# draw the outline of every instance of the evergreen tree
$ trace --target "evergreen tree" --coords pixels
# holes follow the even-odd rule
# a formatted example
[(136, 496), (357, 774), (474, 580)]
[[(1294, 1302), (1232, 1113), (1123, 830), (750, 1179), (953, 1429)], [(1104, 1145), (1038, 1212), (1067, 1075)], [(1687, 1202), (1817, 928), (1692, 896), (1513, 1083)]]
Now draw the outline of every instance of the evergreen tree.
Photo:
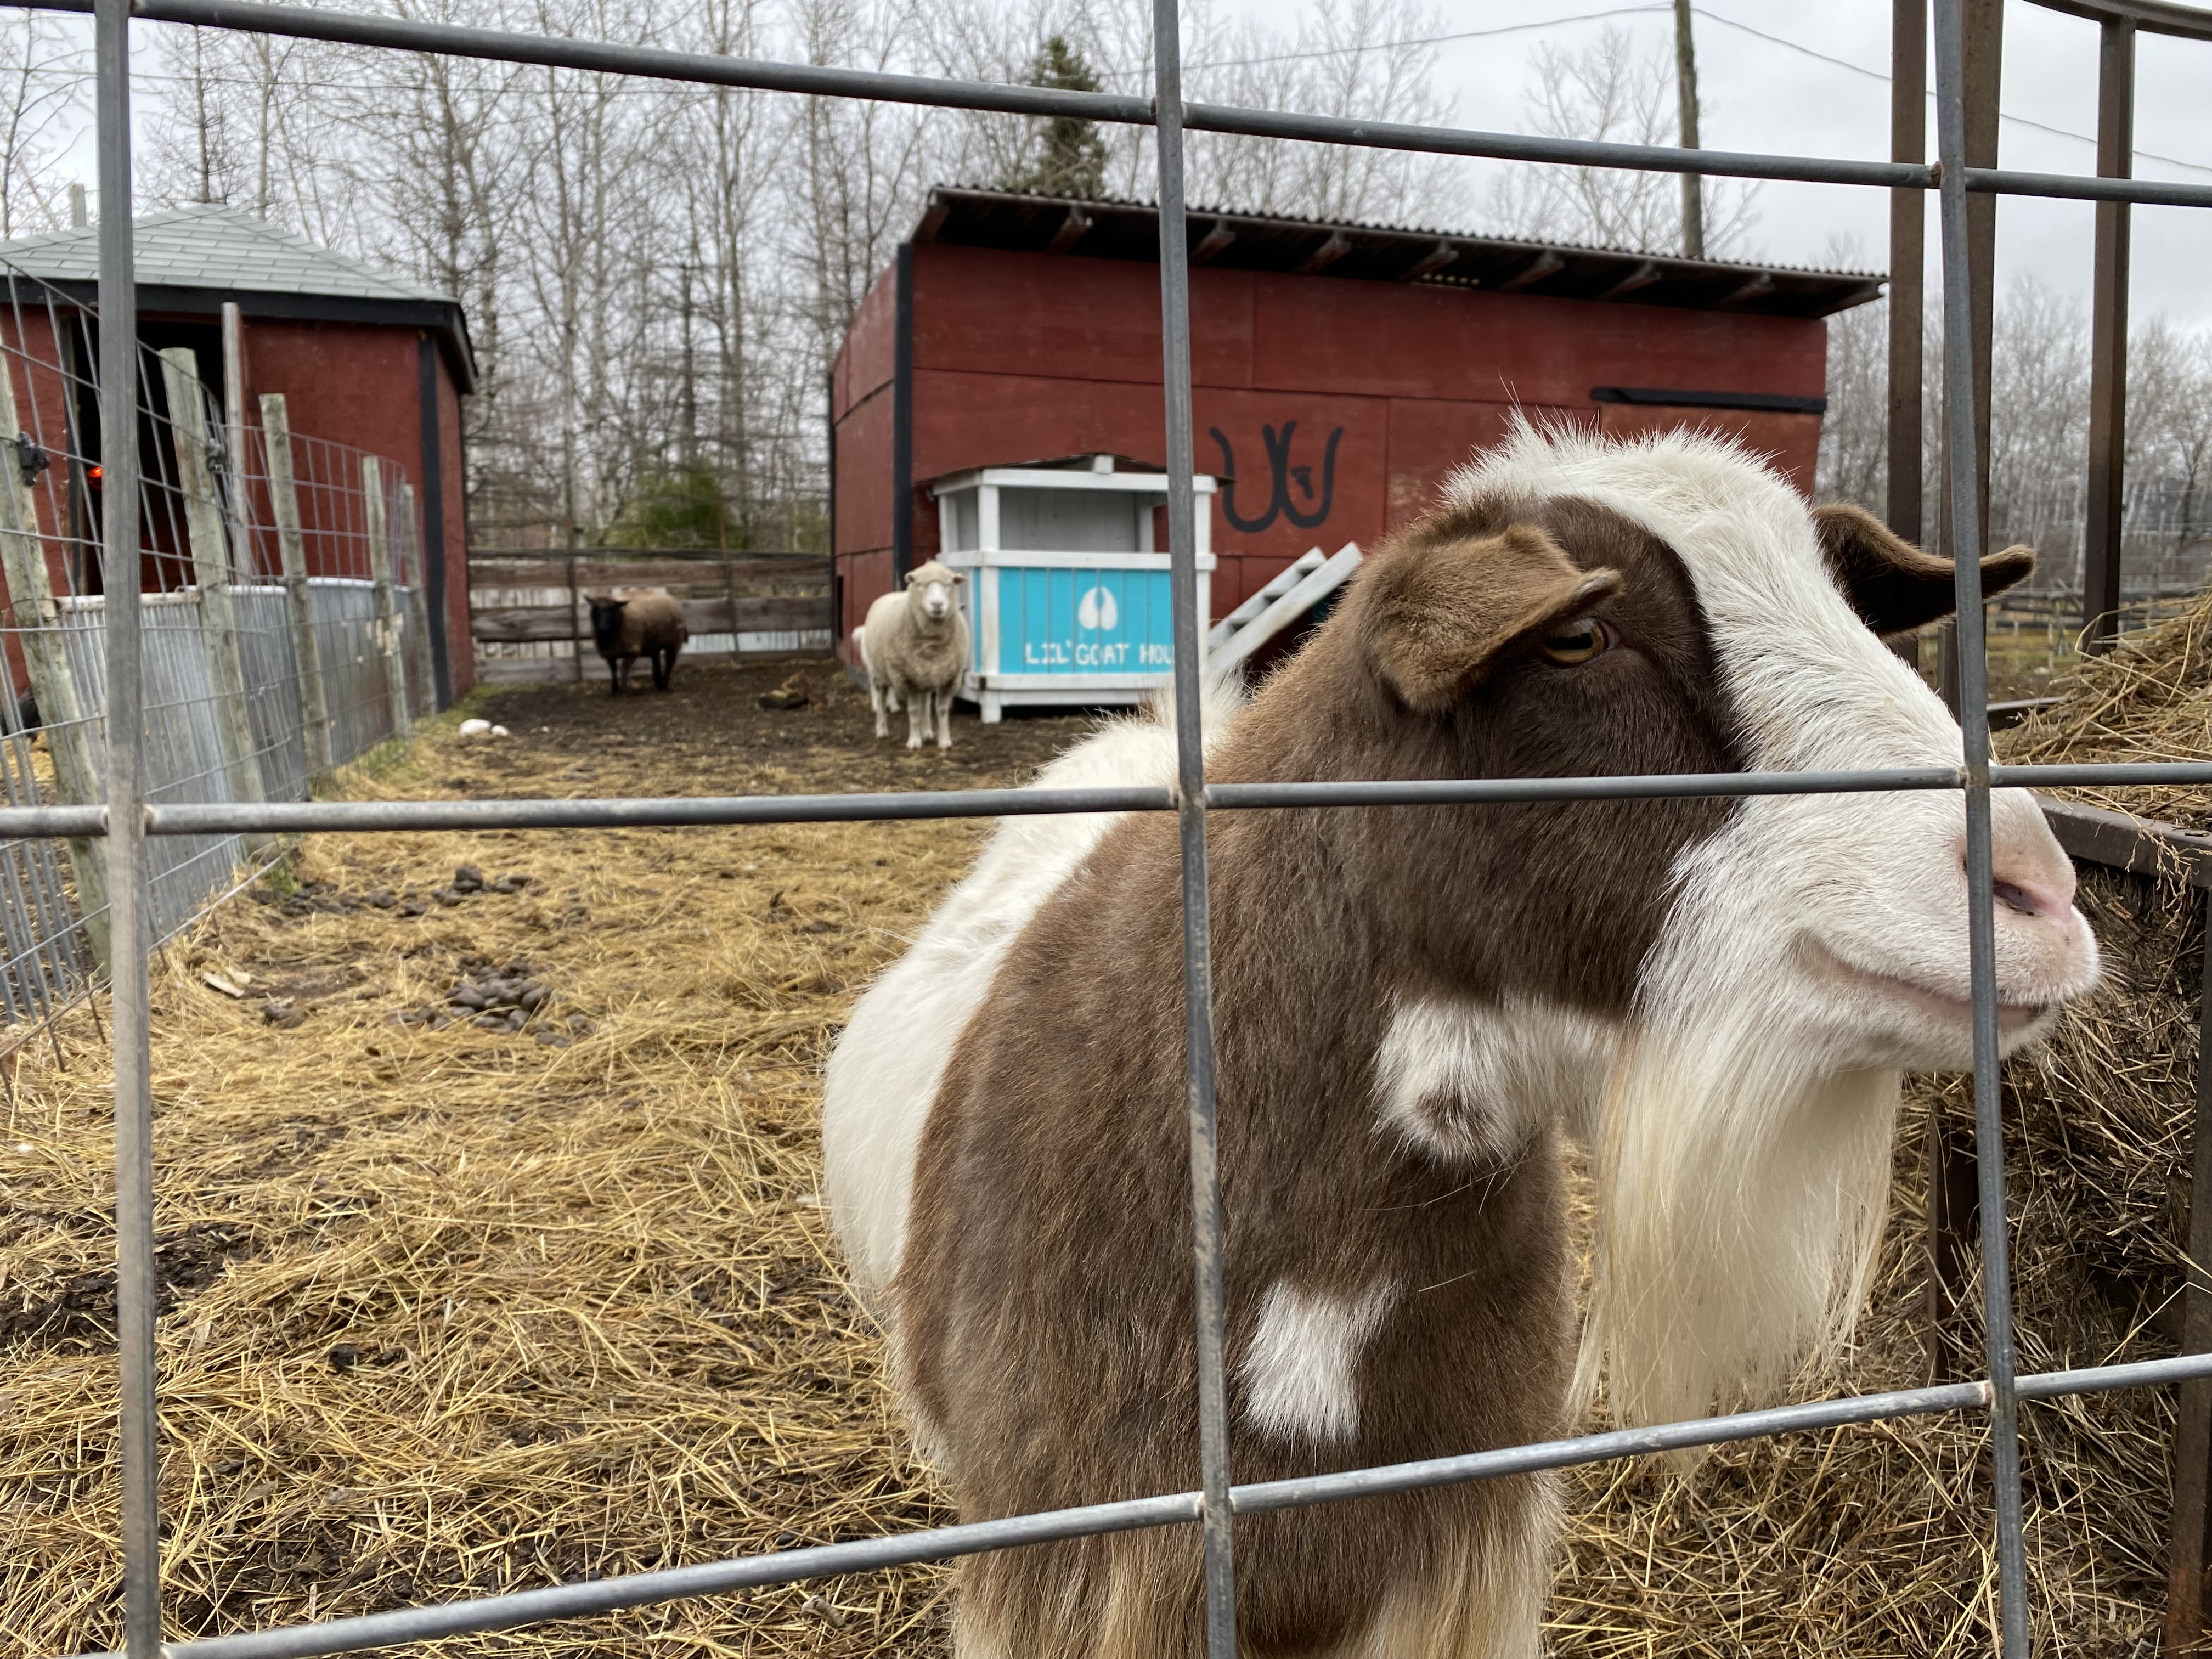
[[(1079, 198), (1095, 198), (1102, 192), (1109, 154), (1096, 122), (1072, 117), (1054, 117), (1042, 122), (1041, 153), (1031, 165), (1004, 179), (1002, 187), (1012, 190)], [(1027, 83), (1039, 87), (1063, 90), (1098, 91), (1101, 84), (1080, 52), (1056, 33), (1044, 41), (1033, 61)]]

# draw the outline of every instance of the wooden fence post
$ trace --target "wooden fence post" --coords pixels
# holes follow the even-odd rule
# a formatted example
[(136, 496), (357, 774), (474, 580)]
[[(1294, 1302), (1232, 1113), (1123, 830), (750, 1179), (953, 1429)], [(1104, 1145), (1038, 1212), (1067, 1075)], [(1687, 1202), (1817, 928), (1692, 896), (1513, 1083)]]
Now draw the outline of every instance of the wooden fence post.
[(392, 565), (380, 460), (375, 456), (363, 456), (361, 465), (365, 501), (370, 568), (375, 598), (376, 632), (384, 656), (392, 738), (404, 737), (410, 726), (404, 659)]
[[(208, 453), (208, 430), (196, 356), (191, 348), (175, 347), (161, 351), (179, 479), (200, 605), (200, 634), (213, 699), (216, 731), (232, 799), (243, 803), (266, 799), (258, 750), (252, 733), (232, 592), (224, 522)], [(244, 836), (240, 840), (251, 851), (266, 844), (267, 836)]]
[[(27, 431), (19, 422), (9, 374), (0, 363), (0, 465), (8, 475), (0, 483), (0, 558), (32, 692), (53, 764), (56, 791), (63, 805), (97, 805), (105, 799), (104, 781), (84, 713), (38, 526), (33, 487), (22, 480), (24, 448), (13, 434)], [(67, 842), (79, 904), (95, 963), (104, 969), (109, 959), (105, 850), (87, 837)]]
[(428, 550), (414, 485), (404, 483), (400, 488), (403, 529), (414, 554), (415, 579), (410, 590), (410, 623), (418, 641), (418, 659), (422, 668), (416, 683), (416, 720), (437, 712), (428, 597)]
[(585, 680), (585, 635), (587, 631), (581, 618), (581, 607), (577, 582), (577, 563), (574, 549), (570, 547), (566, 563), (568, 608), (574, 665), (574, 680), (580, 685)]
[(278, 541), (283, 585), (286, 590), (301, 703), (301, 729), (310, 780), (327, 778), (335, 769), (332, 733), (317, 629), (314, 623), (298, 503), (285, 395), (270, 392), (260, 398), (267, 475)]

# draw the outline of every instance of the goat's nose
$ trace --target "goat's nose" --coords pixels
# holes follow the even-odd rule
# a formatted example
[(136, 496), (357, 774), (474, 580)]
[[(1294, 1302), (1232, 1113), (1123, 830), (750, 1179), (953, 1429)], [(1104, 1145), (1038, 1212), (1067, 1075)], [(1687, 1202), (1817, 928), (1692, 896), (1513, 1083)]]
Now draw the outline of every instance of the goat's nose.
[(2074, 865), (2049, 829), (2032, 798), (2020, 797), (1993, 801), (1992, 886), (1996, 901), (2009, 911), (2025, 917), (2063, 920), (2072, 913), (2077, 884)]

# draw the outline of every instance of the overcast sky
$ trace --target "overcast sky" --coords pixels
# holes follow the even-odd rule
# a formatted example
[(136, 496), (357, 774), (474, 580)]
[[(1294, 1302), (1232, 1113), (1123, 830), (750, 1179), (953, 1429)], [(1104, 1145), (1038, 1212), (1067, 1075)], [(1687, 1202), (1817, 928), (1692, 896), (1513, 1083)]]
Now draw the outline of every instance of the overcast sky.
[[(1714, 148), (1883, 159), (1887, 155), (1890, 0), (1700, 0), (1695, 14), (1705, 143)], [(1524, 131), (1534, 50), (1547, 40), (1571, 51), (1611, 26), (1671, 53), (1671, 9), (1665, 3), (1608, 4), (1607, 0), (1431, 0), (1443, 32), (1473, 35), (1437, 46), (1437, 79), (1461, 125)], [(2094, 170), (2098, 31), (2094, 24), (2010, 0), (2005, 22), (2001, 161), (2010, 167), (2084, 173)], [(2212, 183), (2212, 46), (2147, 34), (2139, 37), (2136, 127), (2138, 175)], [(1748, 247), (1780, 263), (1821, 264), (1836, 237), (1856, 238), (1860, 269), (1887, 268), (1887, 192), (1868, 189), (1768, 183), (1760, 187)], [(2132, 306), (2138, 319), (2160, 310), (2183, 325), (2212, 325), (2212, 210), (2140, 206), (2135, 210)], [(2008, 198), (1999, 210), (2000, 279), (2025, 271), (2086, 305), (2090, 281), (2093, 209), (2087, 204)], [(1487, 180), (1498, 164), (1467, 162), (1462, 226), (1479, 231)], [(1217, 0), (1284, 30), (1296, 16), (1280, 0)], [(88, 129), (63, 168), (91, 180), (93, 155)]]
[[(1883, 159), (1888, 155), (1889, 0), (1702, 0), (1695, 13), (1705, 144), (1714, 148)], [(1440, 45), (1437, 75), (1461, 125), (1523, 131), (1533, 51), (1546, 40), (1570, 50), (1611, 26), (1671, 53), (1671, 9), (1663, 4), (1611, 6), (1600, 0), (1433, 0), (1446, 31), (1491, 31), (1534, 26)], [(2092, 173), (2099, 34), (2096, 25), (2014, 0), (2006, 13), (2000, 161), (2008, 167)], [(2138, 176), (2212, 183), (2212, 46), (2146, 34), (2139, 38), (2136, 118)], [(1778, 262), (1819, 264), (1833, 235), (1856, 236), (1868, 268), (1887, 267), (1887, 192), (1863, 189), (1769, 183), (1761, 187), (1750, 246)], [(2212, 324), (2212, 210), (2140, 206), (2135, 210), (2132, 304), (2138, 317), (2161, 310), (2180, 324)], [(2090, 204), (2008, 198), (1999, 212), (2000, 276), (2024, 270), (2087, 303), (2093, 211)], [(1282, 0), (1223, 0), (1280, 24)], [(1484, 164), (1470, 164), (1469, 203), (1481, 202)]]

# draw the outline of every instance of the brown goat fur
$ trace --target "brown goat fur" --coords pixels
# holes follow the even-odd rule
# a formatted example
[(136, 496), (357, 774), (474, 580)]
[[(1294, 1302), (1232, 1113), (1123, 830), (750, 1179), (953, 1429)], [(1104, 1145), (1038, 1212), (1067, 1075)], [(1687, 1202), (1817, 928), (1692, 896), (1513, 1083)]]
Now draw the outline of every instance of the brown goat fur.
[(670, 690), (676, 659), (690, 636), (678, 603), (665, 591), (656, 589), (589, 597), (593, 640), (598, 652), (609, 665), (612, 695), (623, 694), (635, 661), (641, 656), (648, 659), (656, 690)]
[[(1223, 813), (1208, 830), (1230, 1353), (1247, 1352), (1271, 1285), (1346, 1297), (1386, 1279), (1402, 1293), (1356, 1362), (1358, 1426), (1334, 1444), (1261, 1432), (1231, 1379), (1231, 1463), (1241, 1483), (1539, 1441), (1558, 1431), (1572, 1356), (1568, 1246), (1559, 1147), (1547, 1127), (1477, 1167), (1422, 1156), (1378, 1128), (1374, 1060), (1397, 998), (1532, 993), (1602, 1018), (1626, 1015), (1639, 963), (1658, 933), (1675, 854), (1723, 821), (1724, 803), (1691, 799)], [(1167, 817), (1134, 814), (1118, 824), (1035, 915), (956, 1048), (921, 1138), (906, 1254), (891, 1291), (905, 1390), (969, 1521), (1199, 1486), (1176, 830)], [(1259, 693), (1208, 769), (1218, 781), (1520, 776), (1738, 769), (1710, 645), (1687, 572), (1662, 541), (1607, 508), (1559, 500), (1440, 513), (1399, 534), (1369, 561), (1330, 623)], [(1238, 1519), (1237, 1617), (1254, 1655), (1530, 1655), (1551, 1518), (1547, 1480), (1520, 1476), (1364, 1503)], [(975, 1558), (963, 1570), (960, 1652), (1036, 1659), (1156, 1659), (1198, 1652), (1202, 1591), (1194, 1530), (1088, 1538)], [(1546, 633), (1592, 616), (1634, 641), (1570, 667), (1546, 657)]]

